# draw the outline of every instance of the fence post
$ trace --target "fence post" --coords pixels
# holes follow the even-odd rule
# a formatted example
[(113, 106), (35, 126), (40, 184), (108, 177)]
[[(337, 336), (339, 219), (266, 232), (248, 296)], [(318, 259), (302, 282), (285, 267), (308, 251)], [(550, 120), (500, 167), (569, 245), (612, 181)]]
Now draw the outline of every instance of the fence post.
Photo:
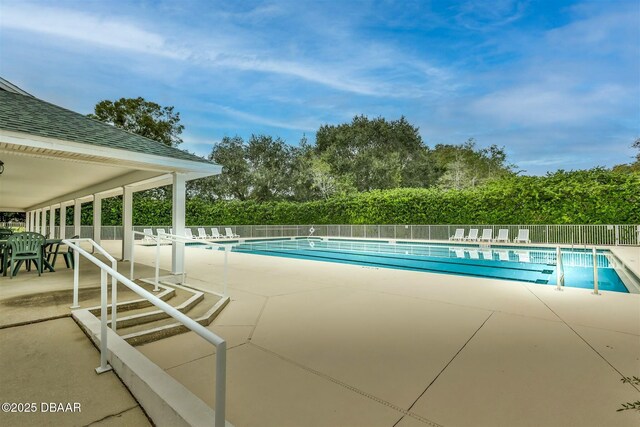
[[(153, 292), (159, 292), (160, 288), (159, 287), (159, 276), (160, 254), (160, 237), (156, 237), (156, 252), (155, 257), (156, 255), (155, 264), (155, 279)], [(132, 252), (132, 259), (133, 257), (133, 250)]]
[(599, 295), (598, 273), (597, 256), (597, 252), (595, 246), (594, 246), (592, 250), (593, 258), (593, 270), (594, 286), (594, 290), (593, 294), (595, 295)]

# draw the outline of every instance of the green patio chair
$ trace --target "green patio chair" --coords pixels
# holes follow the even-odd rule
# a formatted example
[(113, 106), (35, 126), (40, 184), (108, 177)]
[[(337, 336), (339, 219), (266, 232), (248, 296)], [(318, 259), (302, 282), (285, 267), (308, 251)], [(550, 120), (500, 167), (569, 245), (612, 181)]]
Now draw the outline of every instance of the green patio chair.
[[(64, 258), (67, 268), (74, 268), (74, 252), (72, 248), (68, 247), (67, 251), (63, 253)], [(79, 235), (76, 235), (71, 238), (71, 240), (76, 239), (80, 237)]]
[(33, 261), (38, 271), (39, 277), (42, 273), (43, 261), (43, 246), (46, 241), (45, 237), (39, 233), (29, 232), (24, 232), (11, 235), (7, 239), (7, 245), (10, 251), (9, 257), (10, 269), (10, 278), (14, 278), (24, 261)]

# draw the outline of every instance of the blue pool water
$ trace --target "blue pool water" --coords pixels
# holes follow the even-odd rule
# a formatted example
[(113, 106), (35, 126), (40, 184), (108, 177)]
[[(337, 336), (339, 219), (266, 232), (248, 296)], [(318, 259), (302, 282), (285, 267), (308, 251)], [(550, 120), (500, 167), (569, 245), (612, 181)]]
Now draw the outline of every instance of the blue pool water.
[[(234, 246), (232, 251), (244, 253), (359, 265), (377, 267), (469, 276), (502, 279), (550, 285), (556, 285), (556, 254), (553, 248), (543, 248), (494, 246), (487, 248), (470, 245), (429, 244), (399, 241), (395, 243), (336, 239), (325, 241), (314, 239), (283, 240), (250, 241)], [(576, 249), (561, 251), (565, 275), (565, 287), (593, 288), (593, 257), (590, 251)], [(608, 251), (600, 251), (597, 256), (599, 289), (604, 290), (628, 293), (628, 291), (607, 258)]]

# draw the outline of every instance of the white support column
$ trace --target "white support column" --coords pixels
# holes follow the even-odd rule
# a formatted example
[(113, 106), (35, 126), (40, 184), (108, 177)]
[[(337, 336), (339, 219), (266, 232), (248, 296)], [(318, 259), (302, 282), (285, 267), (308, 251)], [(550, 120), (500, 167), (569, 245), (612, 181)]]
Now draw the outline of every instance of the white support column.
[(47, 235), (47, 213), (49, 210), (49, 208), (42, 208), (42, 222), (40, 228), (40, 230), (43, 230), (39, 233), (45, 236)]
[(62, 202), (60, 206), (59, 225), (59, 238), (61, 239), (65, 239), (66, 237), (66, 209), (67, 205), (63, 203)]
[(74, 202), (74, 216), (73, 220), (74, 230), (74, 235), (81, 236), (81, 202), (78, 198)]
[[(175, 235), (184, 236), (186, 208), (185, 209), (186, 189), (186, 180), (184, 174), (173, 173), (172, 202), (172, 220), (173, 230)], [(184, 274), (184, 243), (173, 241), (172, 246), (172, 274)]]
[(30, 230), (31, 232), (31, 213), (29, 210), (27, 213), (26, 211), (25, 224), (25, 231), (29, 232)]
[(123, 203), (122, 218), (123, 224), (122, 257), (123, 261), (131, 259), (131, 244), (133, 240), (132, 220), (133, 198), (133, 191), (131, 187), (124, 186), (123, 189)]
[(55, 206), (51, 206), (49, 212), (49, 230), (50, 236), (51, 238), (55, 238)]
[(93, 239), (97, 244), (101, 244), (101, 227), (102, 229), (101, 217), (102, 203), (101, 205), (102, 196), (98, 194), (95, 194), (93, 204)]
[(42, 210), (40, 209), (36, 211), (35, 231), (36, 233), (40, 233), (41, 229), (41, 220)]

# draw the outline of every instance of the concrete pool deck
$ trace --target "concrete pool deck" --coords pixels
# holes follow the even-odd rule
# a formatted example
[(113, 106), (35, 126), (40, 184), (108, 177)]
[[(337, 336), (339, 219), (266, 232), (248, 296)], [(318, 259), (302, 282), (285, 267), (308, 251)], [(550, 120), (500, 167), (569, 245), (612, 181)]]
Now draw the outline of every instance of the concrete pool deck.
[[(608, 292), (596, 297), (589, 290), (566, 288), (560, 293), (551, 286), (384, 269), (234, 253), (229, 255), (228, 293), (233, 300), (209, 328), (227, 340), (227, 421), (239, 426), (534, 426), (636, 426), (640, 420), (638, 412), (616, 412), (622, 403), (640, 399), (639, 390), (620, 381), (621, 376), (640, 376), (640, 296)], [(59, 263), (57, 273), (21, 272), (17, 279), (0, 278), (0, 377), (2, 401), (81, 401), (83, 414), (37, 414), (30, 418), (0, 413), (0, 425), (150, 425), (142, 409), (113, 372), (94, 374), (100, 355), (77, 325), (68, 317), (73, 274)], [(214, 402), (215, 348), (190, 332), (136, 348), (212, 407)], [(187, 248), (187, 284), (219, 293), (223, 291), (223, 252), (191, 247)], [(97, 304), (98, 268), (83, 262), (80, 294), (83, 307)], [(136, 277), (152, 277), (156, 247), (136, 246)], [(120, 241), (103, 241), (104, 247), (119, 257)], [(170, 247), (161, 247), (161, 267), (170, 266)], [(622, 248), (620, 257), (638, 257), (639, 248)], [(118, 266), (128, 276), (128, 262)]]
[[(228, 340), (227, 419), (237, 426), (412, 426), (431, 425), (454, 426), (574, 426), (637, 426), (638, 414), (630, 411), (616, 412), (621, 403), (640, 399), (639, 389), (619, 381), (624, 376), (640, 376), (640, 295), (603, 292), (599, 297), (584, 289), (566, 288), (560, 292), (551, 286), (443, 275), (233, 253), (229, 255), (228, 293), (233, 300), (209, 328)], [(137, 348), (208, 404), (213, 405), (215, 350), (190, 332)], [(186, 249), (187, 284), (207, 290), (223, 291), (223, 252), (191, 247)], [(136, 247), (136, 262), (153, 265), (156, 248)], [(169, 265), (170, 247), (161, 249), (162, 266)]]

